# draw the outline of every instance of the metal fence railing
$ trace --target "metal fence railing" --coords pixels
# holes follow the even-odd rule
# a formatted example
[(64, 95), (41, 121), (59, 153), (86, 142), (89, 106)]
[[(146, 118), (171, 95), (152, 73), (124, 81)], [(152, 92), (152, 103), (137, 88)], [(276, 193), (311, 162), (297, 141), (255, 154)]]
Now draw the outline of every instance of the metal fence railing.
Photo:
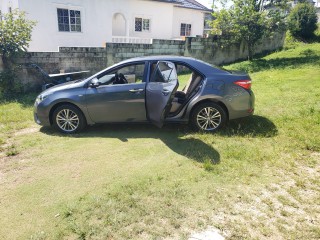
[(141, 44), (152, 44), (153, 40), (152, 38), (144, 38), (134, 37), (118, 36), (113, 36), (112, 39), (112, 43), (124, 43)]

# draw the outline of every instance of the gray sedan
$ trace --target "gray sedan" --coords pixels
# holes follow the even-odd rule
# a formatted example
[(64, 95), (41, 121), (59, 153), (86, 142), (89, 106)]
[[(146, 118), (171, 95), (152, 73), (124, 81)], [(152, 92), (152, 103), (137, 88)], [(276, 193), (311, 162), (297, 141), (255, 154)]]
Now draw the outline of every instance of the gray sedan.
[[(192, 58), (169, 56), (154, 56), (148, 57), (135, 58), (124, 61), (110, 67), (86, 79), (74, 81), (53, 87), (43, 92), (37, 97), (34, 107), (34, 118), (37, 123), (44, 126), (52, 126), (64, 133), (77, 133), (88, 125), (99, 123), (114, 123), (149, 122), (161, 128), (165, 122), (189, 123), (195, 130), (214, 132), (223, 127), (228, 120), (245, 117), (253, 114), (254, 108), (254, 95), (251, 89), (251, 79), (247, 74), (239, 72), (230, 72)], [(183, 77), (186, 81), (183, 88), (177, 89)]]

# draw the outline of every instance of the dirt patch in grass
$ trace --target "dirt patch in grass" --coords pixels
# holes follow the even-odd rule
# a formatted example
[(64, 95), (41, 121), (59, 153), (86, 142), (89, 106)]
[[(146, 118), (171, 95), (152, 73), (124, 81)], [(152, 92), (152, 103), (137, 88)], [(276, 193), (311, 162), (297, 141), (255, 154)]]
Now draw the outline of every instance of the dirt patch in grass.
[(40, 126), (31, 126), (33, 127), (26, 128), (19, 130), (14, 133), (14, 136), (19, 136), (29, 134), (35, 133), (40, 131)]
[(15, 177), (12, 181), (12, 187), (17, 184), (26, 180), (21, 178), (19, 173), (27, 167), (26, 164), (28, 158), (24, 154), (22, 148), (21, 150), (16, 142), (15, 136), (16, 137), (31, 134), (38, 132), (40, 128), (36, 126), (32, 126), (32, 127), (21, 129), (13, 133), (11, 137), (7, 138), (7, 142), (0, 147), (4, 150), (0, 152), (0, 184), (8, 183), (9, 180), (7, 176), (11, 174), (13, 170)]
[(15, 156), (19, 154), (18, 146), (15, 143), (14, 139), (15, 137), (34, 133), (39, 132), (40, 127), (38, 126), (31, 126), (33, 127), (23, 128), (14, 132), (8, 137), (6, 139), (0, 146), (0, 164), (4, 161), (6, 157), (11, 157)]
[[(214, 207), (209, 222), (221, 230), (222, 234), (228, 239), (320, 239), (320, 205), (318, 204), (320, 199), (320, 159), (316, 158), (317, 162), (314, 167), (306, 167), (304, 162), (297, 162), (292, 171), (273, 170), (274, 179), (267, 184), (242, 186), (234, 190), (234, 194), (227, 190), (225, 192), (227, 199), (224, 204), (218, 200), (220, 195), (224, 196), (223, 189), (219, 191), (213, 196), (208, 204)], [(310, 153), (304, 157), (308, 158), (319, 154)]]

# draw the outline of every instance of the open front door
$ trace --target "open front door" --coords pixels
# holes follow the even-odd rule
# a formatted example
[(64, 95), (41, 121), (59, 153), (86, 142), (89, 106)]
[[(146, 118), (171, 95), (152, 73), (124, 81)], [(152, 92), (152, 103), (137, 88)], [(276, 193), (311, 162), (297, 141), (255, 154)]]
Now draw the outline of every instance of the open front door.
[(171, 62), (161, 61), (157, 63), (151, 76), (150, 81), (147, 85), (146, 90), (146, 105), (148, 117), (151, 122), (155, 125), (160, 128), (163, 126), (164, 120), (167, 115), (170, 111), (172, 101), (175, 93), (178, 87), (178, 79), (176, 70), (175, 65)]

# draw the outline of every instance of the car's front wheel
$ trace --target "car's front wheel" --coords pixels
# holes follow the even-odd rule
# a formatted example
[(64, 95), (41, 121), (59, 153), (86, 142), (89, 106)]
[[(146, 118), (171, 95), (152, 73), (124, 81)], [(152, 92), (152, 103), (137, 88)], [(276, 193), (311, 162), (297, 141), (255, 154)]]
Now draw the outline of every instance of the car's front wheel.
[(63, 133), (67, 133), (70, 134), (75, 133), (80, 131), (86, 126), (86, 122), (85, 118), (83, 114), (79, 109), (72, 105), (67, 104), (57, 107), (53, 113), (52, 118), (53, 126), (58, 130)]
[(191, 118), (190, 120), (193, 128), (196, 130), (210, 132), (215, 132), (225, 125), (225, 124), (227, 120), (227, 115), (224, 109), (219, 105), (215, 103), (211, 102), (207, 102), (199, 105), (192, 111)]

